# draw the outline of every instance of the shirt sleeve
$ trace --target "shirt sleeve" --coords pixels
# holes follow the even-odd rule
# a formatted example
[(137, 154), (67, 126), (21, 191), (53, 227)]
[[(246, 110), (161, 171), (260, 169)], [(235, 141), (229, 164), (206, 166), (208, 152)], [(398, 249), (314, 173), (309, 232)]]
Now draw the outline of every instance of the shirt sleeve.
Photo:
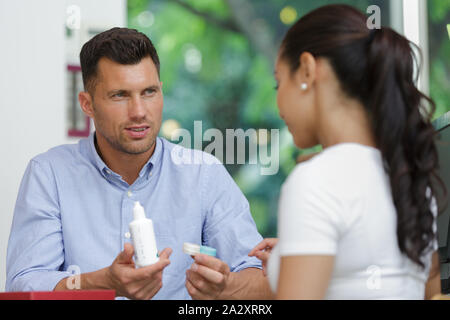
[(218, 163), (206, 165), (202, 194), (203, 204), (203, 210), (205, 213), (202, 244), (216, 248), (217, 252), (217, 257), (228, 264), (232, 272), (237, 272), (250, 267), (262, 268), (260, 260), (254, 257), (249, 257), (248, 253), (262, 240), (262, 236), (258, 233), (256, 225), (251, 215), (248, 201), (222, 164)]
[(319, 179), (309, 172), (306, 167), (299, 165), (288, 178), (282, 188), (280, 197), (278, 218), (279, 246), (280, 256), (299, 255), (336, 255), (338, 243), (340, 235), (344, 232), (345, 223), (342, 218), (343, 204), (338, 195), (334, 194), (332, 188), (324, 183), (323, 179)]
[(64, 254), (58, 197), (54, 177), (49, 165), (39, 163), (35, 160), (31, 160), (27, 167), (21, 183), (15, 207), (13, 220), (8, 245), (6, 266), (7, 270), (6, 291), (52, 291), (60, 280), (71, 275), (69, 272), (60, 271), (64, 261)]

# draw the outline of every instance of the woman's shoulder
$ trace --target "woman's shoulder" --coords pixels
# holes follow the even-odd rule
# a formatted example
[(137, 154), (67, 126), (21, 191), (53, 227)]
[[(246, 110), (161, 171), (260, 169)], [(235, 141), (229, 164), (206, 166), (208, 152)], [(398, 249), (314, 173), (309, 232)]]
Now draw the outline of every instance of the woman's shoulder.
[(352, 189), (371, 180), (373, 175), (383, 174), (383, 169), (381, 155), (377, 149), (367, 147), (354, 144), (341, 144), (325, 149), (321, 152), (307, 161), (297, 164), (286, 180), (286, 184), (307, 185), (308, 188), (316, 186), (322, 189)]

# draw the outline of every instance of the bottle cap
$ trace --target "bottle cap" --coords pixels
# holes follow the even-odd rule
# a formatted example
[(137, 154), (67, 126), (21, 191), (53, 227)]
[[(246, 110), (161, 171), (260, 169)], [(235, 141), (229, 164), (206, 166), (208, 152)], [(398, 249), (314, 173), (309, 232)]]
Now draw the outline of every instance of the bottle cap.
[(144, 209), (141, 205), (139, 201), (136, 201), (134, 205), (133, 211), (133, 215), (135, 220), (141, 219), (145, 219), (146, 218)]
[(200, 246), (200, 253), (201, 253), (211, 256), (215, 257), (216, 255), (216, 249), (211, 247), (205, 246)]
[(199, 245), (185, 242), (183, 245), (183, 252), (190, 255), (194, 255), (198, 253), (200, 253), (200, 247)]
[(215, 257), (216, 255), (216, 249), (206, 246), (202, 246), (186, 242), (183, 245), (183, 252), (192, 256), (197, 254), (200, 253)]

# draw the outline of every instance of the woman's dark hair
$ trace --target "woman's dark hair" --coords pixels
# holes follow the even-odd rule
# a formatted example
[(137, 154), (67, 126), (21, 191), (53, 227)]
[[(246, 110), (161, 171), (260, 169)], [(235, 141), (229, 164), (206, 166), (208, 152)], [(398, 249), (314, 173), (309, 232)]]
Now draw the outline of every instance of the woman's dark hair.
[(436, 133), (431, 123), (431, 117), (435, 109), (435, 103), (416, 88), (414, 74), (417, 61), (411, 42), (390, 28), (369, 30), (366, 23), (368, 17), (358, 10), (346, 5), (328, 5), (320, 8), (306, 15), (290, 28), (281, 45), (279, 58), (288, 63), (292, 73), (298, 69), (300, 61), (299, 57), (304, 52), (308, 52), (317, 58), (326, 58), (334, 70), (340, 82), (343, 92), (352, 98), (358, 99), (364, 106), (370, 119), (377, 146), (380, 150), (384, 159), (385, 169), (389, 176), (393, 200), (397, 213), (397, 237), (400, 250), (421, 267), (425, 266), (422, 260), (423, 255), (431, 250), (431, 245), (437, 236), (433, 230), (434, 216), (432, 210), (432, 201), (437, 199), (437, 186), (441, 186), (444, 196), (446, 193), (445, 186), (437, 174), (438, 166), (438, 154), (434, 139)]
[(98, 34), (84, 44), (80, 53), (80, 61), (82, 72), (82, 76), (85, 89), (91, 92), (95, 87), (95, 80), (97, 76), (97, 66), (100, 58), (105, 57), (118, 63), (126, 65), (136, 64), (146, 57), (150, 57), (155, 65), (159, 76), (160, 70), (160, 64), (158, 55), (155, 48), (149, 38), (144, 34), (134, 29), (122, 28), (116, 27)]

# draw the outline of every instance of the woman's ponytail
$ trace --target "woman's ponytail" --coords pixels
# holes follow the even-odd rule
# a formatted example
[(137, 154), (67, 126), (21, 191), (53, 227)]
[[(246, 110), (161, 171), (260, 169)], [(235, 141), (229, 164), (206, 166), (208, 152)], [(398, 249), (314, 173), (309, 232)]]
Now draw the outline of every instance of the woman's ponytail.
[(434, 142), (435, 132), (431, 123), (431, 117), (435, 109), (434, 103), (416, 88), (414, 76), (415, 70), (418, 66), (412, 43), (388, 27), (370, 32), (367, 48), (367, 94), (365, 104), (370, 114), (378, 147), (381, 151), (385, 162), (385, 168), (389, 175), (393, 199), (397, 212), (397, 234), (399, 249), (412, 260), (423, 267), (421, 258), (426, 251), (432, 249), (430, 245), (436, 237), (433, 230), (434, 216), (431, 210), (433, 187), (433, 178), (437, 178), (438, 158), (437, 150)]

